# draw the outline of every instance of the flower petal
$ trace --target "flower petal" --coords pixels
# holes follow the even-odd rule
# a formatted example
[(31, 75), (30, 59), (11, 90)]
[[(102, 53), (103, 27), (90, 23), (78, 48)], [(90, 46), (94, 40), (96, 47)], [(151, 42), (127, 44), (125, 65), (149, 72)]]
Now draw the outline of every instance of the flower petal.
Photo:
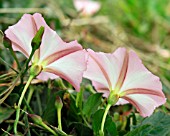
[(114, 54), (118, 61), (117, 62), (118, 67), (119, 71), (117, 71), (119, 76), (117, 80), (117, 82), (115, 86), (114, 87), (114, 88), (117, 94), (119, 92), (124, 82), (127, 72), (128, 66), (129, 56), (127, 50), (124, 48), (118, 48), (114, 53)]
[(40, 62), (45, 62), (46, 64), (47, 65), (51, 63), (64, 56), (79, 50), (82, 50), (82, 46), (81, 45), (76, 42), (78, 41), (73, 41), (69, 43), (65, 43), (57, 34), (56, 32), (49, 30), (51, 29), (46, 29), (43, 36), (42, 41), (42, 43), (40, 47)]
[(36, 27), (34, 20), (32, 16), (33, 15), (28, 14), (24, 14), (17, 24), (14, 25), (9, 27), (5, 32), (5, 33), (8, 39), (9, 38), (12, 42), (12, 46), (14, 50), (14, 51), (18, 51), (21, 52), (28, 58), (30, 54), (32, 49), (31, 46), (31, 41), (34, 36), (35, 35), (37, 30)]
[(47, 72), (49, 72), (61, 77), (62, 78), (66, 80), (73, 85), (76, 90), (79, 91), (80, 89), (80, 84), (82, 80), (83, 73), (86, 69), (86, 58), (87, 52), (84, 50), (80, 50), (64, 56), (56, 61), (46, 66), (44, 70)]
[(36, 26), (34, 27), (37, 27), (37, 30), (42, 26), (46, 28), (47, 29), (51, 29), (49, 30), (53, 31), (46, 23), (44, 19), (41, 14), (37, 13), (36, 13), (32, 15), (34, 19)]
[(108, 97), (110, 93), (110, 91), (108, 87), (104, 86), (104, 84), (101, 84), (97, 82), (93, 81), (92, 80), (92, 84), (95, 88), (97, 92), (102, 93), (103, 93), (103, 97)]
[(126, 100), (122, 98), (119, 98), (118, 102), (114, 105), (122, 105), (130, 103)]
[(55, 79), (60, 77), (52, 73), (42, 71), (36, 78), (40, 79), (44, 81), (47, 81), (49, 79)]
[(9, 27), (5, 32), (6, 36), (12, 41), (12, 46), (14, 50), (14, 51), (18, 51), (22, 53), (28, 58), (30, 54), (32, 49), (31, 44), (31, 42), (36, 33), (41, 26), (45, 26), (45, 32), (47, 28), (49, 32), (50, 31), (54, 31), (53, 30), (49, 28), (45, 22), (45, 21), (41, 14), (37, 13), (33, 14), (35, 15), (25, 14), (24, 14), (17, 24), (14, 25)]
[(155, 108), (165, 103), (166, 101), (166, 99), (165, 98), (154, 95), (142, 94), (130, 94), (132, 95), (127, 95), (123, 97), (124, 99), (128, 101), (135, 106), (137, 110), (140, 114), (141, 116), (145, 117), (150, 116), (153, 112)]
[(165, 103), (166, 101), (165, 95), (163, 94), (162, 89), (162, 85), (158, 77), (154, 75), (146, 69), (146, 68), (142, 63), (142, 62), (136, 54), (132, 51), (131, 52), (130, 50), (129, 55), (128, 67), (125, 79), (121, 89), (119, 93), (121, 97), (133, 104), (137, 109), (143, 117), (150, 116), (153, 112), (155, 108)]
[[(142, 89), (148, 90), (155, 91), (163, 95), (161, 96), (165, 96), (164, 95), (162, 91), (162, 85), (158, 77), (154, 75), (146, 69), (146, 68), (142, 63), (141, 61), (136, 54), (132, 51), (130, 51), (129, 55), (129, 59), (128, 68), (125, 80), (124, 81), (123, 85), (120, 91), (120, 93), (127, 90)], [(151, 93), (152, 95), (152, 92)]]
[(95, 1), (87, 0), (74, 0), (74, 5), (77, 11), (82, 11), (80, 12), (84, 15), (92, 15), (97, 12), (100, 8), (100, 6), (101, 6), (99, 2)]
[(110, 63), (110, 62), (106, 56), (106, 54), (104, 53), (96, 53), (90, 49), (88, 49), (89, 57), (88, 59), (87, 70), (84, 74), (84, 77), (89, 79), (95, 82), (97, 82), (101, 84), (103, 84), (104, 87), (109, 89), (112, 85), (111, 86), (111, 81), (109, 77), (109, 74), (112, 74), (110, 69), (107, 68), (111, 68)]
[[(126, 49), (124, 48), (118, 48), (113, 54), (103, 53), (102, 52), (96, 53), (90, 49), (88, 50), (89, 56), (87, 67), (87, 71), (84, 73), (84, 77), (89, 79), (93, 81), (91, 82), (95, 82), (98, 84), (93, 84), (96, 89), (96, 90), (100, 90), (100, 88), (108, 88), (108, 90), (115, 90), (115, 87), (118, 80), (120, 76), (121, 68), (122, 70), (124, 60), (126, 53)], [(99, 83), (100, 85), (99, 87), (98, 85)], [(101, 87), (101, 85), (102, 85), (104, 86)]]
[[(41, 26), (45, 27), (44, 32), (42, 38), (42, 42), (39, 49), (34, 53), (34, 61), (38, 60), (36, 61), (40, 60), (41, 55), (40, 57), (41, 53), (42, 54), (41, 52), (42, 48), (44, 48), (44, 47), (40, 47), (44, 45), (42, 44), (44, 40), (47, 40), (46, 36), (47, 38), (48, 35), (52, 36), (50, 35), (56, 35), (56, 32), (49, 27), (46, 23), (44, 19), (41, 14), (37, 13), (36, 12), (33, 16), (37, 29), (38, 31)], [(46, 48), (49, 47), (47, 43), (45, 46)], [(55, 40), (54, 38), (53, 41)]]

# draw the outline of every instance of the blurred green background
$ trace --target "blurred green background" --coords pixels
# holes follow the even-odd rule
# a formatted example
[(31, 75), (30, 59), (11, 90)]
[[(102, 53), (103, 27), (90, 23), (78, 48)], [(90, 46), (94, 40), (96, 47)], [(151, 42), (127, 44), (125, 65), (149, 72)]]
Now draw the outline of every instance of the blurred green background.
[[(91, 16), (82, 16), (75, 8), (72, 0), (4, 0), (0, 0), (0, 28), (3, 32), (11, 25), (15, 24), (21, 17), (25, 13), (33, 13), (38, 12), (42, 14), (50, 27), (55, 30), (61, 36), (64, 41), (69, 41), (77, 39), (81, 43), (84, 48), (91, 48), (96, 51), (113, 52), (117, 47), (122, 46), (135, 50), (142, 59), (147, 68), (160, 77), (163, 84), (163, 90), (166, 94), (168, 101), (166, 105), (167, 108), (170, 109), (170, 103), (169, 105), (170, 95), (170, 0), (142, 0), (138, 1), (134, 0), (100, 0), (101, 6), (100, 10), (95, 14)], [(0, 44), (0, 56), (8, 63), (12, 65), (13, 61), (12, 57), (2, 44)], [(4, 73), (8, 70), (4, 64), (0, 62), (0, 74)]]

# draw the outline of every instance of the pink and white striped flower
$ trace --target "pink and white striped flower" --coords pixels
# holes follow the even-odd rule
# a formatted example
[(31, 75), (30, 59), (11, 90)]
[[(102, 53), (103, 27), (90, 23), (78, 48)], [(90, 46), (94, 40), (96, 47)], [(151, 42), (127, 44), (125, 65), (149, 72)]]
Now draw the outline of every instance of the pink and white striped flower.
[(162, 85), (158, 77), (149, 72), (142, 63), (142, 62), (136, 54), (132, 51), (128, 52), (125, 48), (118, 48), (115, 52), (111, 54), (103, 53), (101, 52), (97, 53), (89, 49), (88, 51), (89, 55), (87, 70), (84, 74), (84, 77), (90, 79), (97, 92), (102, 92), (104, 97), (108, 97), (111, 91), (115, 91), (113, 93), (119, 97), (117, 104), (123, 104), (130, 103), (134, 105), (139, 112), (141, 116), (146, 117), (146, 116), (150, 116), (153, 112), (155, 108), (165, 103), (166, 101), (165, 95), (162, 91)]
[(75, 41), (74, 41), (67, 43), (62, 40), (57, 34), (57, 33), (50, 28), (46, 23), (44, 19), (41, 14), (37, 13), (33, 14), (35, 15), (25, 14), (24, 14), (20, 21), (16, 24), (14, 25), (9, 27), (5, 32), (6, 36), (10, 39), (12, 43), (12, 47), (14, 51), (18, 51), (22, 53), (28, 58), (29, 58), (32, 49), (31, 44), (31, 42), (36, 33), (41, 26), (45, 27), (45, 28), (40, 47), (35, 53), (34, 55), (31, 63), (34, 64), (38, 65), (42, 67), (42, 71), (41, 72), (37, 78), (44, 80), (57, 78), (58, 76), (66, 80), (72, 84), (78, 92), (79, 90), (81, 81), (82, 81), (83, 72), (86, 70), (86, 51), (82, 49), (82, 46)]
[(87, 16), (95, 14), (99, 9), (100, 9), (101, 5), (99, 2), (90, 0), (74, 0), (73, 3), (74, 1), (74, 5), (77, 11), (81, 12), (82, 15)]

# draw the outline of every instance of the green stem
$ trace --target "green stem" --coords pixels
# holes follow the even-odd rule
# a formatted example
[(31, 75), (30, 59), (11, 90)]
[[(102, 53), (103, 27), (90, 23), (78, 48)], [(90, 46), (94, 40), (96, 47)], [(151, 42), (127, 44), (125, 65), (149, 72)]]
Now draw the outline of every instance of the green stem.
[(22, 101), (27, 90), (32, 80), (33, 80), (34, 76), (30, 75), (30, 76), (25, 86), (23, 91), (22, 92), (21, 96), (18, 103), (16, 111), (16, 118), (14, 124), (14, 133), (17, 134), (17, 125), (19, 120), (20, 112), (20, 106), (21, 108)]
[(51, 90), (51, 80), (48, 80), (48, 84), (47, 95), (47, 102), (50, 98)]
[(108, 103), (107, 105), (102, 119), (101, 128), (99, 132), (100, 134), (100, 136), (104, 136), (104, 126), (106, 119), (106, 117), (111, 106), (112, 105)]
[(24, 68), (25, 66), (25, 68), (22, 73), (22, 76), (24, 76), (27, 71), (29, 67), (29, 64), (35, 52), (36, 51), (32, 49), (31, 53), (25, 64)]
[(59, 107), (57, 111), (58, 121), (58, 127), (61, 131), (62, 130), (61, 117), (61, 109)]
[(31, 86), (29, 93), (28, 92), (27, 102), (29, 105), (30, 102), (35, 89), (32, 87)]
[[(30, 106), (29, 105), (30, 102), (34, 91), (34, 88), (30, 88), (27, 99), (27, 101), (24, 97), (23, 101), (25, 105), (24, 107), (24, 111), (26, 111), (27, 107), (28, 109), (31, 114), (35, 114), (34, 113)], [(21, 114), (22, 115), (24, 112), (21, 113)]]
[(28, 69), (29, 62), (30, 62), (33, 56), (35, 51), (33, 49), (27, 61), (26, 62), (26, 67), (23, 73), (23, 76), (25, 74)]
[[(33, 110), (32, 109), (29, 104), (28, 105), (26, 98), (25, 100), (25, 96), (23, 100), (23, 101), (25, 105), (24, 110), (25, 112), (27, 108), (28, 109), (29, 113), (34, 114)], [(24, 113), (23, 111), (22, 113)]]
[(26, 129), (27, 127), (27, 133), (26, 131), (27, 135), (27, 136), (31, 136), (30, 129), (29, 130), (30, 126), (28, 121), (28, 117), (25, 113), (24, 120)]
[(43, 127), (53, 134), (54, 136), (58, 136), (58, 134), (53, 130), (44, 123), (42, 123), (41, 126)]

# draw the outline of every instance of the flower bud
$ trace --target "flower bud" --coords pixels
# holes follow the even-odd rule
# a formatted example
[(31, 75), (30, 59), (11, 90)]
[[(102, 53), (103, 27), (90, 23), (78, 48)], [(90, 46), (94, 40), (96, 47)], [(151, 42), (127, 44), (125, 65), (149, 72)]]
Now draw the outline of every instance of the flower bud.
[(31, 44), (32, 48), (33, 51), (37, 50), (37, 48), (38, 50), (41, 44), (42, 38), (44, 32), (44, 28), (45, 27), (41, 26), (32, 40)]
[(58, 96), (56, 96), (55, 107), (58, 109), (56, 110), (61, 109), (62, 109), (63, 105), (61, 98)]
[(28, 115), (34, 122), (35, 123), (39, 125), (41, 125), (43, 122), (41, 117), (37, 115), (33, 114), (28, 114)]

